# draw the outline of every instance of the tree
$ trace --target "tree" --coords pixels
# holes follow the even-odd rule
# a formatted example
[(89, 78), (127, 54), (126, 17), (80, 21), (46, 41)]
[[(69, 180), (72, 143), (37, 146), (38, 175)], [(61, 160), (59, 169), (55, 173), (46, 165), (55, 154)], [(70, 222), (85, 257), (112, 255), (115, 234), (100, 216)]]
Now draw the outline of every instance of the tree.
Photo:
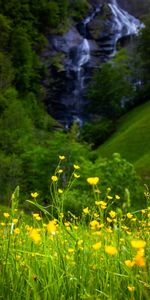
[(110, 118), (114, 120), (121, 115), (121, 114), (125, 109), (126, 104), (133, 96), (133, 89), (130, 70), (128, 62), (128, 58), (126, 52), (123, 50), (117, 54), (115, 58), (108, 62), (104, 64), (97, 70), (95, 72), (92, 78), (91, 83), (89, 88), (88, 97), (91, 101), (91, 107), (94, 113), (98, 113), (104, 116), (108, 116)]

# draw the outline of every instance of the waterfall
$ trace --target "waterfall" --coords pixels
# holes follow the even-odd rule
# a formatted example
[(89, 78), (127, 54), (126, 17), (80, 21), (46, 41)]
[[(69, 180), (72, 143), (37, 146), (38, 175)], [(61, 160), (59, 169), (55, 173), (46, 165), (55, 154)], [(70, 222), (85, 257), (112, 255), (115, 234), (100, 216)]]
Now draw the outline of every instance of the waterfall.
[[(144, 26), (140, 21), (121, 8), (118, 4), (116, 0), (109, 0), (104, 5), (100, 5), (94, 8), (85, 19), (82, 20), (76, 27), (72, 27), (63, 37), (56, 36), (54, 40), (54, 48), (57, 52), (61, 52), (65, 55), (64, 64), (64, 72), (63, 77), (65, 81), (64, 86), (54, 104), (53, 115), (58, 121), (66, 127), (69, 127), (75, 119), (81, 126), (83, 121), (87, 118), (87, 114), (85, 110), (87, 103), (87, 99), (85, 99), (85, 92), (88, 81), (94, 68), (101, 63), (109, 60), (116, 52), (116, 45), (119, 39), (129, 36), (137, 35), (140, 28)], [(105, 11), (105, 5), (108, 7)], [(95, 33), (95, 28), (96, 30), (96, 36)]]
[(127, 12), (120, 8), (116, 0), (112, 0), (112, 1), (113, 2), (108, 4), (112, 12), (114, 20), (113, 27), (116, 33), (115, 39), (115, 43), (116, 42), (121, 38), (126, 36), (137, 35), (139, 31), (139, 30), (143, 25), (140, 21), (131, 15)]

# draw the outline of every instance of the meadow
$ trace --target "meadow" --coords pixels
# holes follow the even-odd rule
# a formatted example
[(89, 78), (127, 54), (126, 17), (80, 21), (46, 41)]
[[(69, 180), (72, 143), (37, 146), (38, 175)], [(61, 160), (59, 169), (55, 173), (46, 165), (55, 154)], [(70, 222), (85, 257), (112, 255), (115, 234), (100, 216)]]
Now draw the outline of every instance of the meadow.
[(40, 196), (35, 190), (31, 194), (31, 198), (25, 202), (29, 205), (31, 211), (28, 215), (19, 208), (19, 187), (16, 188), (11, 198), (11, 208), (1, 208), (0, 218), (0, 299), (49, 300), (68, 300), (87, 299), (96, 300), (101, 299), (118, 300), (127, 299), (148, 300), (150, 295), (150, 278), (149, 274), (150, 264), (150, 240), (149, 236), (150, 218), (150, 197), (148, 189), (145, 192), (146, 206), (137, 211), (124, 210), (119, 208), (119, 202), (124, 200), (118, 195), (112, 196), (112, 192), (109, 186), (103, 195), (101, 193), (101, 185), (99, 177), (87, 177), (87, 184), (92, 188), (95, 204), (92, 208), (84, 207), (80, 216), (64, 211), (63, 203), (68, 192), (76, 180), (80, 177), (78, 165), (74, 165), (74, 169), (64, 188), (60, 187), (60, 183), (62, 174), (61, 161), (66, 158), (60, 155), (60, 161), (55, 172), (50, 179), (50, 202), (44, 206), (40, 202)]

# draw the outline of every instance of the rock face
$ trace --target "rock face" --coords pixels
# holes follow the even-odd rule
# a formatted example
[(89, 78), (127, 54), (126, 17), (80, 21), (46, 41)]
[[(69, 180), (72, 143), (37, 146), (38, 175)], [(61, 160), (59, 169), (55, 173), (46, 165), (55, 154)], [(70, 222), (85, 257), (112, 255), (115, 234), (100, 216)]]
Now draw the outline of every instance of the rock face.
[[(117, 41), (121, 38), (137, 34), (141, 25), (140, 21), (122, 9), (115, 0), (111, 0), (109, 1), (93, 1), (94, 8), (90, 11), (88, 16), (79, 24), (70, 28), (69, 31), (62, 35), (54, 35), (49, 37), (49, 44), (46, 52), (43, 57), (51, 56), (53, 63), (48, 67), (52, 69), (55, 64), (55, 67), (51, 74), (57, 81), (61, 83), (57, 88), (57, 93), (54, 93), (53, 97), (47, 97), (47, 100), (49, 112), (51, 114), (66, 127), (70, 125), (75, 119), (81, 124), (85, 117), (84, 113), (87, 102), (85, 98), (85, 94), (86, 86), (91, 74), (92, 70), (101, 63), (107, 61), (115, 53)], [(58, 53), (59, 55), (59, 62), (58, 59)]]

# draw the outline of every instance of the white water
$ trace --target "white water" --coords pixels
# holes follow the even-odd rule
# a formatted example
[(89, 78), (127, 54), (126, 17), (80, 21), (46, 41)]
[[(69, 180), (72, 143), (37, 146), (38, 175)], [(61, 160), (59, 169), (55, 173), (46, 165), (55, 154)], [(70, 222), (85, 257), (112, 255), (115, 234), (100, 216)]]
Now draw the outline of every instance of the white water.
[(116, 32), (115, 42), (116, 40), (116, 42), (122, 37), (134, 35), (137, 35), (139, 32), (140, 28), (144, 27), (143, 26), (143, 24), (137, 19), (131, 15), (127, 12), (120, 8), (116, 0), (113, 0), (112, 3), (110, 3), (108, 4), (113, 14), (114, 20), (114, 25), (113, 25)]

